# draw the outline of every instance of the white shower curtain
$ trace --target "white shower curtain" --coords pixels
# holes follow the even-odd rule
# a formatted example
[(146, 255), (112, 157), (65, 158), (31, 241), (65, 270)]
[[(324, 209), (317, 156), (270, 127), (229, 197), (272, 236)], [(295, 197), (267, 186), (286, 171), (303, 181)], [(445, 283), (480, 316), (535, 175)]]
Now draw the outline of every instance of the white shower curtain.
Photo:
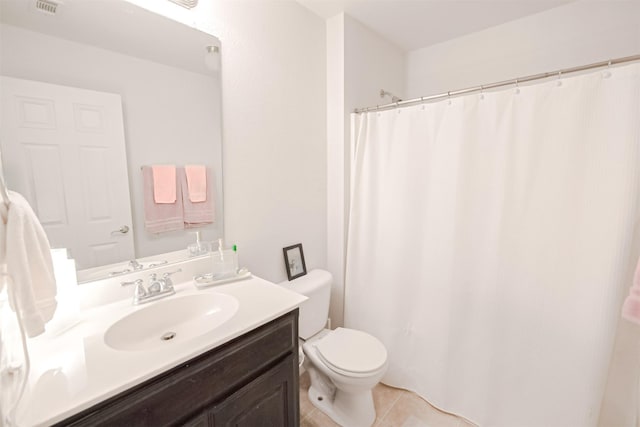
[(628, 288), (633, 258), (631, 241), (639, 210), (640, 132), (640, 63), (610, 70), (612, 74), (598, 72), (480, 95), (476, 94), (430, 104), (354, 116), (355, 133), (345, 291), (345, 326), (365, 330), (381, 339), (389, 351), (389, 370), (383, 381), (391, 385), (413, 390), (441, 409), (458, 414), (482, 426), (586, 427), (597, 423), (622, 297)]

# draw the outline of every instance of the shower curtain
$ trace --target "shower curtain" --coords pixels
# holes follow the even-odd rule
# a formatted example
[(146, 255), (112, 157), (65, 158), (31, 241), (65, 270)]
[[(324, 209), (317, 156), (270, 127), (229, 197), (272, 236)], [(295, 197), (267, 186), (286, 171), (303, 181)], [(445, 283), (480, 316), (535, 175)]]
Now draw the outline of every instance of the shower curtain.
[(483, 94), (474, 94), (435, 103), (353, 116), (354, 134), (345, 287), (345, 326), (365, 330), (382, 340), (389, 352), (389, 368), (383, 383), (415, 391), (437, 407), (462, 416), (482, 426), (585, 427), (597, 423), (622, 298), (628, 288), (634, 262), (631, 241), (639, 210), (640, 128), (640, 63), (628, 66)]

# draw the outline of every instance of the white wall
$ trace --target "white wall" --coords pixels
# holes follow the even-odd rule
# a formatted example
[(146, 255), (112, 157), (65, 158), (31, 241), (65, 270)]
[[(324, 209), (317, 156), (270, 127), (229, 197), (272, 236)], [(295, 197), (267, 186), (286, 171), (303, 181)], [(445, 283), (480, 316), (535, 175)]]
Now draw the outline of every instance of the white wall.
[(401, 97), (405, 97), (406, 76), (406, 56), (404, 51), (350, 16), (345, 15), (344, 21), (345, 45), (345, 101), (346, 111), (349, 115), (354, 109), (379, 104), (385, 104), (391, 102), (390, 97), (380, 98), (380, 88), (391, 92)]
[(223, 234), (223, 221), (220, 90), (219, 77), (214, 74), (205, 75), (187, 71), (153, 62), (7, 25), (0, 25), (0, 49), (2, 53), (0, 73), (7, 76), (120, 94), (122, 98), (130, 192), (132, 207), (134, 241), (137, 258), (182, 249), (195, 240), (186, 230), (157, 235), (149, 234), (144, 228), (141, 166), (164, 163), (180, 165), (189, 164), (206, 164), (214, 172), (217, 187), (214, 192), (216, 199), (216, 223), (200, 228), (205, 239), (214, 239)]
[(327, 204), (327, 267), (334, 277), (330, 315), (333, 327), (343, 325), (345, 248), (347, 225), (346, 221), (349, 203), (350, 145), (350, 115), (355, 108), (385, 103), (389, 99), (382, 100), (379, 95), (380, 89), (390, 91), (402, 97), (405, 84), (405, 56), (402, 50), (348, 15), (340, 14), (327, 20)]
[(637, 0), (601, 1), (579, 1), (439, 44), (408, 52), (407, 83), (407, 97), (412, 98), (495, 82), (580, 65), (636, 54), (640, 53), (640, 4)]
[(286, 280), (282, 247), (302, 242), (308, 270), (326, 267), (326, 143), (325, 30), (324, 21), (293, 1), (260, 1), (200, 0), (198, 6), (190, 11), (170, 3), (145, 0), (127, 0), (158, 13), (215, 35), (221, 40), (225, 219), (225, 235), (227, 242), (238, 244), (240, 263), (259, 276), (275, 282)]
[(326, 209), (325, 32), (322, 20), (294, 2), (216, 2), (212, 17), (215, 33), (222, 42), (222, 61), (224, 176), (226, 235), (227, 240), (238, 244), (241, 263), (258, 275), (275, 282), (286, 280), (282, 247), (302, 242), (308, 270), (326, 267)]
[(340, 14), (326, 21), (327, 37), (327, 79), (326, 83), (327, 87), (327, 268), (333, 275), (329, 316), (332, 320), (332, 327), (343, 325), (344, 289), (344, 282), (346, 226), (347, 201), (348, 187), (347, 183), (349, 177), (347, 168), (349, 156), (345, 153), (348, 141), (345, 137), (349, 128), (348, 115), (345, 103), (345, 14)]

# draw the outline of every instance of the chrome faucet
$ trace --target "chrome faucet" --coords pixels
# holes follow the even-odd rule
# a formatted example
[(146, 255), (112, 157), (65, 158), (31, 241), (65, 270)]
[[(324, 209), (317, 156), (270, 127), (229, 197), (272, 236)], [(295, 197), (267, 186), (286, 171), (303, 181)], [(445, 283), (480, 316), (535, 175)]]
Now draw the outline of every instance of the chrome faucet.
[(147, 288), (145, 288), (143, 280), (139, 279), (129, 282), (121, 282), (121, 286), (135, 285), (133, 296), (133, 304), (137, 305), (152, 301), (171, 295), (175, 294), (175, 291), (173, 283), (170, 276), (183, 270), (179, 269), (175, 271), (164, 273), (161, 278), (158, 278), (156, 273), (150, 274), (150, 282)]
[(144, 268), (142, 264), (140, 264), (137, 260), (133, 259), (128, 264), (129, 267), (133, 268), (134, 271), (140, 270)]

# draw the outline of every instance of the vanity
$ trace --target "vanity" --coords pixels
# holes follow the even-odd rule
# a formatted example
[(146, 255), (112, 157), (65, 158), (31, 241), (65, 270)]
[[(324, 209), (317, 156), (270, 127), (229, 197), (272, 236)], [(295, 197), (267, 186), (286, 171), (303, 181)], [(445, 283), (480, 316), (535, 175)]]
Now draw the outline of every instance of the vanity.
[(57, 424), (61, 426), (132, 425), (158, 426), (163, 425), (216, 426), (224, 425), (253, 426), (259, 425), (286, 426), (298, 425), (299, 412), (298, 393), (297, 309), (221, 346), (192, 359), (131, 389), (90, 408)]
[[(83, 311), (78, 323), (63, 333), (42, 335), (30, 343), (32, 363), (30, 382), (18, 412), (19, 425), (62, 425), (79, 426), (116, 425), (155, 426), (170, 425), (204, 426), (242, 425), (299, 426), (298, 351), (298, 307), (306, 298), (255, 276), (246, 280), (198, 290), (192, 280), (176, 284), (176, 295), (135, 307), (129, 298)], [(172, 317), (170, 307), (175, 304), (177, 313), (183, 312), (180, 301), (186, 301), (195, 317), (212, 314), (200, 310), (193, 302), (197, 300), (214, 301), (226, 298), (237, 300), (236, 311), (221, 323), (212, 317), (206, 321), (212, 328), (194, 329), (188, 319), (179, 324), (179, 314)], [(119, 340), (109, 339), (108, 332), (120, 322), (132, 319), (131, 332)], [(164, 341), (158, 332), (169, 328), (176, 330), (175, 337)], [(147, 311), (156, 319), (154, 324), (145, 324), (145, 318), (138, 315)], [(158, 319), (157, 307), (168, 315), (169, 325)], [(127, 339), (137, 333), (148, 335), (152, 340)], [(212, 304), (212, 311), (226, 311), (226, 306)]]

